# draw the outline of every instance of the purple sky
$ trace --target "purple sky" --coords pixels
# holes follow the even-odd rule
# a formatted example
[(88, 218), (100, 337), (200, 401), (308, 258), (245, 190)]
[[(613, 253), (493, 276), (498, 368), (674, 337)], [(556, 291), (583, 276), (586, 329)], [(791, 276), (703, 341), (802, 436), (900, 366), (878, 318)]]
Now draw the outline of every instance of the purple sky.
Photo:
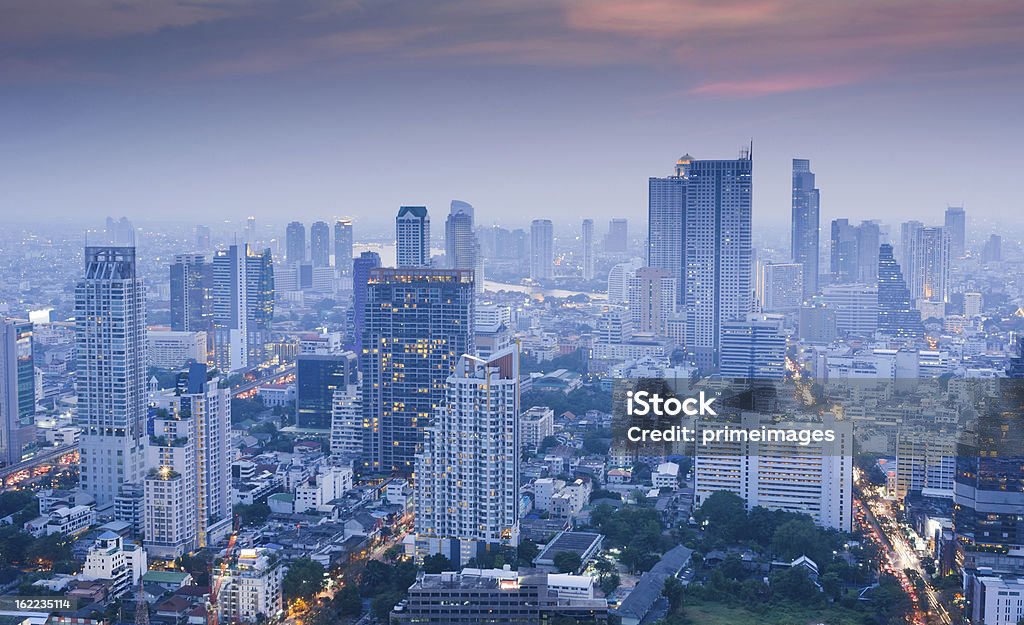
[(789, 159), (810, 158), (822, 191), (823, 223), (834, 217), (940, 220), (945, 205), (965, 203), (971, 217), (1019, 223), (1024, 121), (1024, 3), (1017, 1), (865, 0), (746, 0), (412, 1), (220, 0), (7, 0), (0, 12), (0, 200), (7, 219), (127, 215), (132, 219), (235, 220), (252, 213), (265, 222), (351, 215), (364, 222), (391, 220), (399, 204), (427, 204), (439, 221), (453, 197), (475, 204), (479, 223), (522, 224), (537, 216), (569, 221), (626, 216), (639, 228), (646, 218), (646, 177), (670, 173), (675, 158), (686, 151), (700, 158), (732, 158), (751, 137), (754, 142), (756, 220), (767, 227), (789, 222)]

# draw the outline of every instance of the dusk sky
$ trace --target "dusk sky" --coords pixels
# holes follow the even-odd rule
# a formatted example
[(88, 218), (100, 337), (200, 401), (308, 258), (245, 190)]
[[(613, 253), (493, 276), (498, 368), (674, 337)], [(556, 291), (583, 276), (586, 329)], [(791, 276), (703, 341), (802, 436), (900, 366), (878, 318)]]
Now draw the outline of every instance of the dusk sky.
[(822, 192), (822, 224), (833, 218), (940, 221), (947, 204), (965, 204), (971, 217), (1021, 223), (1024, 161), (1024, 1), (944, 0), (694, 0), (466, 1), (170, 0), (5, 0), (0, 10), (0, 194), (5, 220), (68, 218), (98, 222), (107, 214), (138, 220), (209, 222), (246, 216), (277, 222), (351, 215), (364, 223), (390, 221), (400, 204), (426, 204), (439, 223), (453, 197), (474, 203), (480, 224), (522, 225), (539, 216), (567, 223), (593, 218), (628, 217), (635, 234), (646, 221), (647, 177), (669, 174), (676, 158), (687, 151), (699, 158), (732, 158), (753, 139), (756, 224), (774, 226), (789, 223), (790, 158), (810, 158)]

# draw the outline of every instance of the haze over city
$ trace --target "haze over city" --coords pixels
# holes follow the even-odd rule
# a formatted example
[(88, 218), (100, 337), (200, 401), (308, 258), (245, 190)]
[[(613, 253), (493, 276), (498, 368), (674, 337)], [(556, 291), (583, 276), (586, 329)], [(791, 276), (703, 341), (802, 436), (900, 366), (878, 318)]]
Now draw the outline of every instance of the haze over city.
[(66, 2), (6, 2), (0, 22), (0, 129), (0, 181), (7, 220), (76, 219), (98, 212), (136, 219), (241, 219), (250, 214), (265, 222), (349, 214), (370, 227), (385, 226), (398, 204), (424, 204), (440, 210), (454, 197), (474, 203), (480, 223), (525, 223), (532, 217), (553, 215), (560, 219), (628, 217), (637, 224), (646, 207), (646, 178), (670, 174), (674, 160), (686, 151), (699, 158), (734, 158), (740, 147), (754, 141), (754, 223), (781, 227), (788, 219), (790, 158), (812, 158), (822, 190), (822, 221), (856, 212), (866, 218), (921, 219), (949, 205), (967, 205), (974, 219), (1005, 220), (1020, 209), (1013, 175), (1024, 163), (1015, 135), (1024, 88), (1024, 6), (1013, 1), (828, 3), (782, 0), (759, 2), (541, 2), (491, 3), (335, 2), (200, 3), (166, 0), (134, 4), (102, 0)]

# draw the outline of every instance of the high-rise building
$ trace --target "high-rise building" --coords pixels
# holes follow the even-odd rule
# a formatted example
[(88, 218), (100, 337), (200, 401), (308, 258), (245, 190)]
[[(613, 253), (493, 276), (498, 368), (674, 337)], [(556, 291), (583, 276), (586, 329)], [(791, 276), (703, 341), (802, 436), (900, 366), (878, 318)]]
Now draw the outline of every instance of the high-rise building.
[(897, 433), (896, 450), (896, 495), (899, 500), (904, 499), (908, 493), (914, 492), (933, 497), (952, 499), (954, 478), (956, 473), (956, 441), (953, 432), (942, 432), (921, 426), (905, 426)]
[(530, 278), (534, 280), (551, 280), (554, 276), (553, 227), (551, 220), (543, 219), (536, 219), (531, 222), (530, 241)]
[(335, 390), (344, 390), (358, 381), (357, 364), (356, 355), (352, 352), (343, 352), (338, 354), (298, 354), (296, 361), (296, 425), (300, 428), (323, 430), (331, 430), (332, 416)]
[(722, 377), (750, 380), (761, 379), (781, 379), (785, 376), (786, 338), (783, 315), (749, 314), (746, 319), (728, 321), (723, 324), (720, 367), (719, 372)]
[(831, 222), (830, 271), (833, 284), (845, 284), (857, 282), (857, 252), (859, 248), (856, 235), (856, 227), (850, 224), (848, 219), (836, 219)]
[(757, 280), (757, 298), (762, 312), (790, 312), (798, 310), (803, 302), (805, 291), (803, 287), (804, 273), (804, 265), (797, 263), (769, 263), (760, 264)]
[(366, 463), (369, 470), (407, 474), (413, 472), (415, 450), (422, 438), (422, 431), (445, 398), (445, 381), (452, 373), (459, 357), (475, 350), (473, 331), (474, 311), (474, 289), (472, 272), (463, 270), (403, 269), (371, 269), (369, 274), (360, 360), (362, 374)]
[(332, 419), (330, 441), (330, 451), (332, 455), (357, 459), (363, 456), (363, 424), (361, 386), (358, 382), (341, 389), (335, 390), (332, 402)]
[(360, 358), (362, 353), (362, 343), (368, 285), (371, 270), (381, 266), (380, 256), (376, 252), (364, 251), (352, 263), (353, 286), (352, 307), (352, 334), (350, 339), (347, 343)]
[(431, 263), (430, 249), (431, 241), (430, 220), (427, 208), (423, 206), (401, 206), (396, 217), (396, 247), (397, 267), (402, 268), (430, 267)]
[(230, 390), (220, 386), (221, 378), (209, 375), (206, 364), (192, 364), (187, 373), (180, 374), (176, 388), (160, 392), (153, 397), (153, 410), (148, 425), (147, 473), (144, 483), (144, 530), (146, 548), (152, 555), (163, 558), (173, 558), (217, 542), (228, 533), (231, 526), (230, 463), (232, 456), (230, 436)]
[(945, 214), (944, 227), (950, 242), (950, 255), (954, 258), (960, 258), (964, 256), (966, 248), (966, 220), (965, 209), (962, 207), (947, 207)]
[(1002, 261), (1002, 239), (1000, 235), (992, 234), (985, 243), (982, 252), (982, 262), (987, 263), (998, 262)]
[(609, 229), (604, 240), (604, 252), (611, 254), (618, 254), (625, 253), (629, 250), (628, 227), (628, 220), (624, 218), (616, 218), (609, 221)]
[(592, 280), (594, 276), (594, 223), (592, 219), (584, 219), (582, 223), (581, 239), (582, 251), (582, 276), (584, 280)]
[(204, 254), (178, 254), (170, 266), (170, 298), (171, 330), (179, 332), (203, 332), (207, 340), (205, 348), (207, 361), (212, 357), (214, 344), (213, 283), (213, 267)]
[(114, 502), (123, 483), (141, 481), (144, 464), (147, 393), (146, 380), (147, 358), (145, 288), (137, 270), (135, 247), (85, 247), (85, 277), (76, 284), (75, 299), (77, 424), (81, 429), (80, 487), (102, 505)]
[(903, 246), (901, 262), (912, 301), (917, 302), (926, 301), (949, 302), (949, 284), (950, 238), (944, 228), (940, 226), (927, 227), (919, 222), (910, 221), (902, 225), (902, 240)]
[(136, 244), (136, 232), (132, 222), (123, 216), (119, 220), (115, 221), (112, 217), (107, 217), (106, 222), (106, 230), (107, 242), (110, 246), (125, 247), (134, 247)]
[(474, 228), (474, 209), (471, 204), (454, 199), (451, 203), (450, 212), (445, 224), (445, 239), (447, 266), (453, 269), (468, 269), (474, 271), (474, 281), (478, 293), (482, 293), (484, 288), (483, 269), (483, 257)]
[(197, 225), (195, 228), (196, 250), (205, 251), (211, 249), (211, 235), (210, 228), (205, 225)]
[(810, 162), (806, 159), (792, 159), (792, 189), (791, 256), (793, 262), (801, 265), (803, 272), (802, 294), (805, 299), (816, 293), (818, 285), (820, 192), (815, 186), (815, 175), (810, 169)]
[[(742, 442), (715, 441), (705, 445), (697, 445), (694, 461), (694, 504), (699, 507), (713, 492), (725, 490), (743, 497), (747, 508), (761, 507), (809, 515), (817, 525), (849, 532), (851, 528), (853, 469), (852, 465), (853, 433), (852, 422), (836, 420), (827, 415), (822, 422), (764, 423), (758, 413), (745, 413), (742, 418), (743, 430), (756, 431), (764, 424), (776, 431), (830, 428), (834, 433), (834, 441), (809, 442), (806, 446), (797, 441), (786, 441), (781, 438)], [(721, 429), (723, 423), (698, 421), (697, 429), (712, 428)], [(699, 431), (696, 435), (699, 441), (702, 435)]]
[(677, 286), (676, 279), (668, 270), (650, 267), (644, 267), (636, 270), (628, 282), (629, 292), (629, 307), (633, 328), (637, 332), (653, 333), (662, 336), (667, 336), (668, 320), (676, 314)]
[(673, 176), (663, 178), (649, 177), (648, 249), (647, 254), (647, 266), (668, 270), (677, 281), (678, 297), (683, 298), (685, 293), (684, 256), (686, 233), (687, 169), (695, 158), (687, 154), (677, 160)]
[(627, 262), (616, 264), (609, 270), (608, 281), (608, 300), (610, 304), (626, 304), (629, 300), (629, 287), (630, 281), (634, 276), (636, 271), (642, 267), (642, 260), (638, 258), (634, 258)]
[(325, 221), (316, 221), (311, 225), (310, 232), (310, 258), (311, 262), (314, 267), (326, 267), (330, 266), (330, 227)]
[(446, 400), (424, 431), (422, 452), (416, 455), (416, 545), (418, 557), (442, 553), (458, 566), (484, 554), (488, 546), (517, 546), (519, 531), (519, 441), (518, 423), (520, 399), (518, 346), (511, 346), (494, 354), (487, 360), (463, 354), (446, 384)]
[(686, 169), (687, 189), (685, 246), (684, 251), (685, 268), (683, 280), (687, 346), (699, 367), (709, 370), (717, 366), (721, 340), (722, 324), (728, 320), (744, 319), (752, 309), (753, 300), (752, 197), (752, 157), (746, 150), (737, 160), (693, 160)]
[(245, 242), (251, 245), (256, 245), (256, 220), (254, 216), (249, 216), (246, 221), (245, 232)]
[(856, 284), (829, 285), (822, 289), (822, 303), (833, 312), (836, 332), (841, 336), (853, 336), (867, 338), (873, 337), (878, 328), (879, 318), (879, 287), (874, 285)]
[(247, 245), (242, 246), (232, 245), (228, 249), (215, 252), (213, 262), (214, 359), (218, 367), (225, 371), (235, 371), (258, 364), (266, 358), (266, 346), (269, 341), (274, 311), (274, 289), (273, 266), (270, 249), (258, 253)]
[(923, 328), (919, 312), (911, 307), (911, 298), (899, 264), (895, 260), (892, 246), (888, 244), (881, 244), (879, 252), (878, 285), (878, 316), (877, 331), (887, 337), (910, 339), (923, 337)]
[(289, 223), (286, 229), (286, 261), (289, 263), (304, 263), (306, 259), (306, 243), (305, 226), (297, 220)]
[(218, 612), (219, 622), (232, 623), (256, 623), (262, 620), (275, 620), (284, 614), (282, 589), (285, 570), (283, 561), (269, 549), (260, 547), (242, 549), (231, 556), (229, 561), (222, 567), (214, 567), (212, 583), (219, 585), (217, 605), (212, 607)]
[(0, 461), (5, 465), (11, 465), (21, 461), (35, 439), (34, 421), (36, 392), (33, 350), (33, 325), (30, 321), (7, 319), (0, 319)]
[(341, 275), (346, 276), (351, 276), (353, 257), (353, 221), (349, 218), (341, 218), (335, 223), (334, 230), (334, 246), (335, 266)]

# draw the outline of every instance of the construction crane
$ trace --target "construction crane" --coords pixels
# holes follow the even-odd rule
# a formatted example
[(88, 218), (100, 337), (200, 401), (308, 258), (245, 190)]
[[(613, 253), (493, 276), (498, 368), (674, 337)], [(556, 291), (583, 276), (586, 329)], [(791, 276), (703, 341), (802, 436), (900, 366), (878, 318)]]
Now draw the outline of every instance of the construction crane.
[(218, 600), (225, 573), (229, 565), (234, 548), (237, 541), (240, 523), (240, 519), (238, 515), (234, 515), (232, 534), (230, 535), (224, 557), (220, 564), (219, 573), (214, 580), (213, 571), (213, 567), (211, 564), (211, 589), (207, 606), (207, 617), (206, 621), (207, 625), (219, 625), (219, 611)]

